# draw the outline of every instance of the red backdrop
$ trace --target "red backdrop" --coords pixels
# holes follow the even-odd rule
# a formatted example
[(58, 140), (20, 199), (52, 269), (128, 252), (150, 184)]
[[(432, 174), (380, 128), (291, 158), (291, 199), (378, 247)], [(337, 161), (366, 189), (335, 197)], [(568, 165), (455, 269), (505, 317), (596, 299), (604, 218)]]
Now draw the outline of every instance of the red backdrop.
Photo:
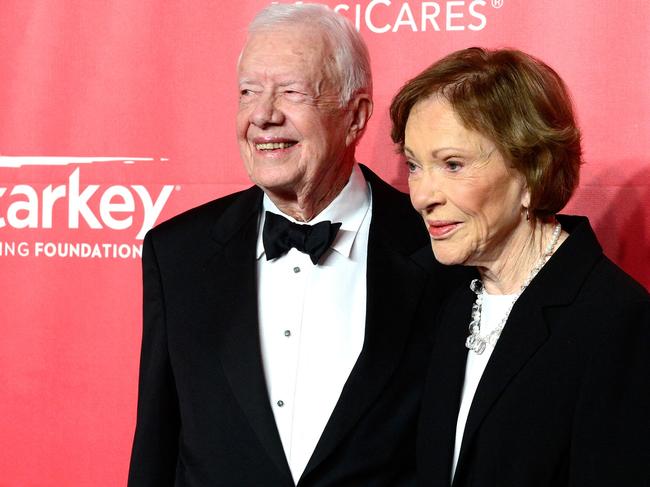
[[(0, 487), (57, 486), (96, 487), (125, 485), (134, 422), (140, 335), (140, 284), (139, 255), (142, 235), (151, 225), (202, 202), (248, 186), (238, 154), (234, 130), (237, 95), (235, 65), (249, 19), (268, 1), (41, 0), (3, 0), (0, 6), (0, 372)], [(585, 158), (580, 187), (566, 211), (589, 215), (608, 255), (646, 286), (650, 288), (650, 158), (647, 151), (650, 132), (650, 1), (573, 0), (562, 2), (518, 0), (359, 1), (326, 3), (341, 10), (355, 23), (370, 46), (375, 80), (375, 112), (357, 156), (396, 186), (405, 189), (405, 175), (390, 144), (387, 108), (392, 94), (407, 79), (444, 54), (466, 46), (515, 47), (542, 58), (560, 73), (572, 91), (584, 137)]]

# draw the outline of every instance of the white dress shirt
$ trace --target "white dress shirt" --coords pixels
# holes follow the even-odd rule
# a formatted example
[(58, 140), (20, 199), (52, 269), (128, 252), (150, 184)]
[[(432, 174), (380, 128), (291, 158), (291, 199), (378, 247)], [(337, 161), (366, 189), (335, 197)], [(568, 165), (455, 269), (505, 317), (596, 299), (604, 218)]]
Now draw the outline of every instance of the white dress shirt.
[(257, 241), (258, 302), (262, 361), (270, 400), (285, 453), (295, 482), (299, 480), (316, 446), (363, 346), (366, 314), (366, 264), (368, 238), (371, 215), (371, 192), (359, 168), (356, 164), (348, 183), (331, 204), (309, 223), (313, 224), (326, 220), (343, 223), (334, 241), (317, 266), (312, 263), (309, 256), (292, 248), (286, 255), (267, 261), (261, 237), (265, 211), (281, 214), (296, 223), (301, 223), (281, 213), (265, 194)]
[[(461, 403), (457, 420), (453, 462), (451, 476), (452, 482), (454, 477), (458, 460), (466, 423), (471, 405), (476, 391), (484, 371), (493, 351), (494, 347), (488, 343), (482, 354), (478, 354), (470, 350), (467, 355), (465, 377), (463, 386)], [(480, 328), (482, 337), (489, 334), (498, 326), (510, 307), (515, 295), (492, 295), (485, 293), (482, 299)]]

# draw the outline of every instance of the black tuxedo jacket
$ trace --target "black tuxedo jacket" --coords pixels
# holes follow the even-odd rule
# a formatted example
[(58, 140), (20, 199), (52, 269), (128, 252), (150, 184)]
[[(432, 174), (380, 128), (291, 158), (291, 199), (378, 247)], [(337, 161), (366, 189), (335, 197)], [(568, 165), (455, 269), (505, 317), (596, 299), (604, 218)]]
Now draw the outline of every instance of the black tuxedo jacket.
[[(271, 410), (261, 363), (257, 311), (255, 250), (262, 191), (255, 187), (194, 209), (156, 227), (145, 237), (143, 259), (144, 319), (137, 422), (128, 486), (229, 487), (289, 487), (294, 485)], [(428, 341), (422, 337), (452, 276), (434, 261), (424, 226), (404, 195), (383, 182), (366, 168), (362, 169), (371, 186), (373, 202), (368, 249), (366, 334), (363, 349), (315, 450), (298, 485), (318, 487), (394, 487), (415, 485), (415, 428), (429, 352)], [(421, 308), (424, 287), (432, 274), (441, 291)]]
[[(648, 487), (650, 483), (650, 302), (647, 292), (604, 256), (586, 218), (559, 217), (563, 226), (570, 234), (517, 301), (483, 374), (469, 412), (454, 480), (453, 487)], [(426, 385), (418, 436), (418, 486), (449, 487), (457, 419), (468, 351), (464, 345), (475, 295), (465, 284), (449, 301), (442, 312)]]

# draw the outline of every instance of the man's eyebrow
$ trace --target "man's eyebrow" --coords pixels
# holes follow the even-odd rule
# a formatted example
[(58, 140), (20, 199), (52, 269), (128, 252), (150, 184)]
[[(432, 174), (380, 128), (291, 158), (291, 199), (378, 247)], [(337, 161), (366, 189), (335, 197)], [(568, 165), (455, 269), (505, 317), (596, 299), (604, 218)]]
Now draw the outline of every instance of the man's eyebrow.
[[(291, 86), (307, 87), (308, 83), (304, 80), (294, 79), (284, 80), (275, 83), (275, 87), (284, 88)], [(240, 85), (248, 85), (261, 86), (264, 84), (256, 79), (252, 78), (241, 78), (238, 83)]]
[(237, 82), (241, 85), (244, 84), (261, 84), (255, 80), (251, 78), (242, 78)]
[(277, 83), (276, 86), (280, 88), (284, 88), (292, 86), (297, 86), (305, 89), (308, 87), (308, 83), (304, 80), (298, 79), (290, 79), (288, 80), (283, 80)]
[(285, 80), (278, 82), (278, 85), (283, 86), (300, 83), (302, 82), (302, 80), (292, 79), (287, 79), (289, 80)]

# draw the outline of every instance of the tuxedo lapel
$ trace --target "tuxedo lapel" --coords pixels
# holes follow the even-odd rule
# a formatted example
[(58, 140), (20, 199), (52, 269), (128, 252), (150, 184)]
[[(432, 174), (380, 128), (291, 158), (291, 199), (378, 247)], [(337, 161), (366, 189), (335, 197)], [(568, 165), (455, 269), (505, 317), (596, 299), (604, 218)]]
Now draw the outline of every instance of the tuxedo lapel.
[(212, 234), (219, 249), (206, 267), (218, 315), (213, 316), (218, 335), (217, 340), (218, 355), (232, 391), (263, 447), (281, 472), (290, 480), (291, 476), (269, 401), (261, 358), (257, 309), (256, 261), (255, 255), (258, 219), (262, 194), (259, 189), (253, 188), (242, 194), (222, 216), (215, 226)]
[(400, 361), (408, 338), (417, 301), (426, 279), (425, 273), (412, 262), (386, 249), (376, 249), (374, 258), (368, 257), (368, 309), (366, 319), (366, 330), (363, 349), (345, 385), (338, 402), (315, 450), (306, 468), (304, 475), (308, 473), (331, 454), (347, 433), (359, 420), (381, 392)]
[[(332, 453), (381, 393), (399, 363), (411, 331), (414, 316), (429, 274), (411, 258), (411, 253), (423, 243), (419, 239), (415, 245), (410, 236), (413, 232), (406, 222), (412, 223), (414, 214), (410, 207), (404, 208), (404, 201), (400, 198), (398, 204), (385, 194), (396, 190), (386, 188), (384, 183), (362, 165), (365, 177), (371, 182), (373, 211), (369, 237), (367, 261), (367, 285), (366, 328), (363, 348), (303, 475), (303, 479)], [(405, 209), (408, 213), (403, 215)]]

